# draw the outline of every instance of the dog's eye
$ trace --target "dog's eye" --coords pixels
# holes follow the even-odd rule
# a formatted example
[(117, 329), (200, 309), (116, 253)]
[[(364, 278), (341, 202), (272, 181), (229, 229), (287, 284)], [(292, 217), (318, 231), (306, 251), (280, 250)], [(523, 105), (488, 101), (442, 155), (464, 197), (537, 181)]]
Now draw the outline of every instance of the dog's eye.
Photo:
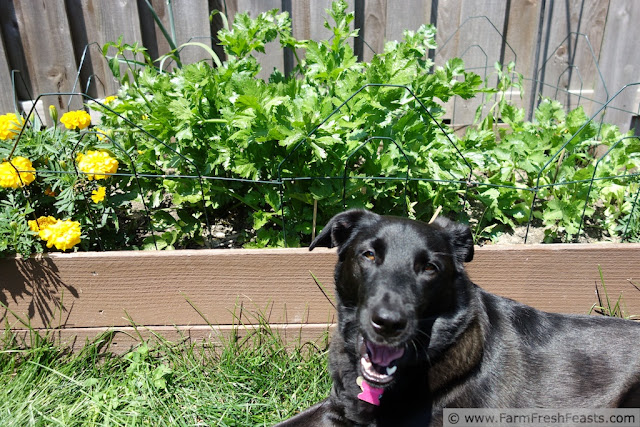
[(428, 263), (424, 266), (423, 271), (426, 272), (437, 272), (438, 270), (438, 269), (436, 265), (431, 263)]
[(366, 258), (371, 261), (375, 261), (376, 257), (373, 251), (368, 251), (370, 250), (363, 252), (362, 256)]

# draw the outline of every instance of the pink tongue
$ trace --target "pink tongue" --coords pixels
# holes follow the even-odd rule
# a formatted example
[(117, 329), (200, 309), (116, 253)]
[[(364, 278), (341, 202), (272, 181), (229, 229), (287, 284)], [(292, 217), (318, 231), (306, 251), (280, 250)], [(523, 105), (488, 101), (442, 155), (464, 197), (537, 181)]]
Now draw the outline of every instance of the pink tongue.
[(386, 346), (378, 345), (367, 341), (366, 344), (368, 351), (369, 349), (370, 361), (373, 363), (380, 366), (385, 367), (389, 366), (393, 361), (401, 357), (404, 353), (404, 348), (394, 348)]

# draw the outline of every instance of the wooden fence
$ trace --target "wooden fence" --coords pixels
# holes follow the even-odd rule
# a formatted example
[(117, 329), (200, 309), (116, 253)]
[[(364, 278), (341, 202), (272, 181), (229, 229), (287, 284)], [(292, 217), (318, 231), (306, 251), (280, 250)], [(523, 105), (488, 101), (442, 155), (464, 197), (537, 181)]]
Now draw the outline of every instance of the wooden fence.
[[(640, 3), (634, 0), (348, 0), (349, 9), (355, 12), (355, 26), (360, 29), (360, 36), (352, 45), (361, 60), (368, 60), (383, 48), (385, 40), (400, 39), (404, 30), (414, 30), (423, 23), (434, 23), (438, 29), (438, 49), (431, 53), (437, 65), (454, 56), (463, 57), (468, 68), (488, 77), (495, 62), (516, 61), (516, 70), (524, 75), (526, 96), (521, 102), (529, 111), (539, 97), (530, 95), (539, 93), (561, 100), (570, 108), (583, 103), (588, 114), (592, 114), (626, 84), (640, 81), (640, 55), (636, 55), (635, 46), (640, 38)], [(102, 45), (123, 35), (125, 42), (144, 44), (153, 58), (168, 53), (169, 46), (153, 19), (145, 0), (102, 1), (98, 0), (4, 0), (0, 2), (0, 112), (13, 111), (18, 102), (33, 99), (43, 93), (85, 92), (97, 98), (112, 94), (118, 89), (100, 52)], [(175, 38), (179, 46), (194, 37), (213, 46), (221, 54), (215, 38), (221, 19), (209, 19), (211, 10), (225, 10), (231, 21), (237, 12), (249, 11), (252, 16), (275, 7), (291, 14), (294, 37), (308, 39), (320, 39), (330, 36), (323, 24), (331, 0), (158, 0), (150, 1), (167, 29), (172, 15), (175, 26)], [(627, 129), (638, 108), (637, 85), (625, 90), (611, 102), (606, 119)], [(263, 68), (262, 77), (268, 76), (274, 67), (286, 71), (293, 67), (293, 58), (273, 43), (260, 58)], [(449, 105), (450, 121), (467, 124), (473, 116), (474, 104)], [(43, 99), (44, 105), (55, 104), (61, 111), (80, 107), (80, 97), (49, 96)], [(202, 60), (207, 54), (197, 47), (188, 47), (181, 53), (185, 62)], [(88, 45), (87, 56), (82, 63), (83, 52)]]

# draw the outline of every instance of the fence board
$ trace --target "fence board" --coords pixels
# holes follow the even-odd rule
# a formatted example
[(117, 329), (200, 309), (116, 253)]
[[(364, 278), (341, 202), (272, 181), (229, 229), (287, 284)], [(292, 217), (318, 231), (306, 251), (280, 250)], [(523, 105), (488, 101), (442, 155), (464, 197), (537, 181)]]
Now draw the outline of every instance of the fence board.
[[(324, 40), (328, 40), (332, 37), (332, 33), (324, 26), (326, 20), (333, 24), (332, 20), (326, 12), (331, 6), (333, 0), (293, 0), (291, 4), (292, 33), (295, 38), (305, 40), (313, 40), (317, 41)], [(355, 7), (355, 0), (347, 0), (347, 12), (353, 12)], [(297, 53), (299, 58), (304, 58), (304, 52), (300, 50)], [(355, 43), (351, 39), (348, 44), (353, 48)]]
[[(609, 2), (596, 0), (572, 0), (568, 2), (552, 2), (548, 4), (545, 28), (541, 42), (543, 47), (536, 76), (545, 84), (539, 85), (539, 91), (544, 96), (559, 100), (571, 109), (584, 102), (587, 113), (591, 113), (593, 107), (576, 95), (570, 94), (566, 91), (582, 91), (590, 97), (601, 101), (605, 99), (599, 94), (593, 93), (598, 77), (596, 70), (597, 55), (602, 39), (602, 24), (605, 20)], [(592, 56), (589, 44), (593, 47), (596, 57)]]
[[(173, 2), (172, 7), (174, 20), (175, 34), (175, 42), (177, 47), (190, 41), (203, 43), (208, 46), (212, 47), (211, 30), (209, 19), (209, 2), (206, 0), (193, 0), (188, 2)], [(212, 60), (203, 48), (192, 46), (187, 46), (182, 49), (180, 53), (180, 58), (183, 63), (187, 64), (196, 62), (202, 60)], [(170, 14), (165, 0), (154, 0), (152, 4), (169, 35), (171, 35)], [(171, 51), (168, 41), (156, 25), (155, 35), (158, 46), (158, 54), (162, 55), (166, 54)]]
[(369, 62), (375, 54), (383, 51), (385, 41), (387, 40), (386, 29), (388, 21), (387, 12), (388, 4), (388, 0), (370, 0), (365, 3), (364, 12), (364, 28), (360, 30), (364, 36), (363, 57), (363, 61)]
[[(494, 0), (485, 2), (469, 1), (462, 2), (462, 10), (459, 49), (463, 49), (458, 54), (465, 62), (466, 68), (479, 74), (484, 80), (488, 81), (494, 72), (494, 64), (502, 60), (501, 51), (505, 35), (502, 34), (505, 15), (504, 1), (499, 0)], [(481, 106), (485, 96), (470, 100), (459, 100), (455, 113), (457, 118), (453, 122), (462, 124), (473, 122), (477, 109)], [(488, 114), (489, 105), (484, 105), (482, 115)], [(495, 83), (495, 78), (491, 78), (491, 85)]]
[[(168, 330), (178, 325), (178, 330), (206, 329), (207, 322), (217, 325), (235, 325), (240, 318), (246, 324), (257, 324), (259, 313), (270, 323), (319, 331), (335, 321), (334, 309), (310, 276), (312, 271), (329, 294), (333, 292), (333, 267), (336, 261), (335, 251), (322, 249), (312, 252), (303, 248), (263, 250), (202, 250), (57, 254), (28, 260), (0, 259), (0, 301), (12, 311), (1, 310), (0, 319), (6, 319), (13, 328), (20, 329), (22, 325), (11, 313), (29, 320), (33, 328), (63, 326), (62, 333), (67, 339), (81, 329), (85, 330), (81, 337), (89, 337), (89, 332), (103, 332), (105, 328), (128, 329), (132, 323), (155, 330)], [(630, 314), (640, 314), (640, 294), (627, 280), (640, 284), (640, 244), (604, 244), (598, 245), (559, 244), (547, 245), (487, 246), (477, 248), (475, 259), (467, 267), (471, 279), (487, 290), (547, 311), (585, 314), (596, 301), (595, 286), (600, 282), (598, 266), (602, 268), (609, 297), (615, 300), (623, 294), (625, 307)]]
[[(540, 23), (540, 15), (542, 12), (542, 0), (534, 0), (525, 2), (519, 1), (511, 2), (508, 16), (506, 38), (509, 45), (517, 55), (515, 59), (517, 72), (530, 79), (534, 75), (534, 71), (537, 65), (536, 60), (537, 46)], [(516, 94), (510, 98), (515, 105), (528, 111), (531, 101), (531, 96), (536, 97), (532, 92), (531, 80), (523, 81), (524, 89), (524, 93), (522, 99)], [(509, 57), (505, 54), (505, 62), (509, 62)]]
[[(443, 64), (448, 58), (459, 57), (464, 60), (466, 69), (477, 73), (485, 80), (493, 73), (495, 63), (501, 61), (501, 49), (503, 42), (503, 25), (505, 18), (505, 11), (504, 2), (497, 0), (483, 2), (465, 1), (458, 3), (459, 9), (450, 6), (451, 2), (439, 3), (437, 21), (440, 28), (448, 29), (445, 35), (438, 39), (438, 47), (435, 58), (437, 64)], [(473, 123), (477, 108), (483, 103), (486, 97), (482, 96), (477, 99), (468, 100), (454, 99), (446, 105), (451, 121), (457, 124), (466, 124)], [(458, 16), (453, 15), (457, 12)]]
[[(197, 0), (199, 1), (181, 2), (172, 2), (173, 6), (177, 45), (179, 46), (190, 41), (202, 43), (212, 48), (212, 40), (211, 27), (209, 21), (209, 5), (207, 0)], [(194, 63), (202, 60), (206, 60), (212, 63), (211, 56), (204, 49), (194, 46), (183, 47), (180, 53), (181, 59), (184, 63)]]
[[(637, 46), (637, 41), (640, 37), (640, 8), (637, 2), (632, 0), (616, 0), (610, 9), (607, 19), (607, 23), (601, 48), (600, 60), (601, 66), (605, 70), (604, 78), (610, 98), (626, 84), (640, 82), (640, 56), (635, 53)], [(634, 86), (627, 89), (610, 105), (614, 108), (608, 108), (604, 121), (616, 124), (621, 127), (623, 131), (629, 129), (631, 115), (625, 111), (615, 110), (620, 109), (637, 113), (639, 108), (638, 86)], [(602, 92), (603, 88), (596, 84), (596, 91)]]
[[(376, 51), (381, 51), (387, 40), (401, 39), (404, 29), (414, 30), (422, 23), (433, 22), (437, 23), (439, 48), (435, 56), (436, 63), (441, 65), (448, 57), (462, 56), (470, 68), (477, 68), (484, 75), (484, 50), (489, 68), (500, 58), (507, 62), (514, 58), (500, 41), (496, 41), (495, 31), (485, 24), (464, 22), (470, 17), (486, 15), (506, 37), (518, 56), (518, 70), (528, 78), (536, 78), (535, 66), (545, 63), (544, 72), (539, 73), (547, 85), (544, 94), (554, 97), (556, 84), (574, 91), (580, 89), (580, 77), (585, 95), (601, 101), (606, 98), (584, 36), (563, 41), (569, 33), (579, 31), (587, 36), (600, 63), (610, 94), (623, 85), (639, 78), (632, 42), (637, 31), (631, 23), (637, 21), (640, 5), (630, 0), (569, 0), (563, 2), (533, 1), (411, 0), (396, 2), (385, 0), (358, 1), (356, 21), (366, 42)], [(42, 7), (33, 7), (34, 2), (0, 2), (0, 20), (8, 69), (19, 69), (26, 85), (18, 84), (18, 99), (27, 100), (42, 92), (71, 90), (82, 50), (89, 41), (104, 43), (124, 34), (126, 42), (143, 41), (153, 58), (168, 52), (168, 45), (151, 19), (144, 0), (125, 0), (118, 2), (99, 2), (95, 0), (69, 0), (65, 2), (41, 3)], [(226, 7), (231, 22), (237, 12), (249, 11), (252, 16), (273, 8), (290, 10), (294, 35), (299, 38), (322, 39), (331, 34), (322, 26), (332, 0), (227, 0), (196, 0), (173, 3), (177, 43), (182, 44), (194, 36), (210, 37), (220, 24), (208, 22), (210, 10)], [(82, 87), (94, 75), (90, 95), (103, 96), (116, 91), (110, 72), (95, 48), (81, 73)], [(274, 68), (285, 70), (285, 57), (276, 41), (267, 45), (267, 53), (258, 55), (262, 67), (261, 78), (267, 78)], [(459, 122), (470, 122), (476, 106), (457, 103), (450, 118)], [(13, 105), (8, 80), (0, 62), (0, 73), (5, 74), (1, 83), (0, 106)], [(206, 52), (196, 47), (187, 47), (183, 52), (184, 63), (208, 58)], [(169, 20), (165, 0), (151, 0), (167, 29)], [(617, 107), (636, 111), (638, 101), (635, 94)], [(571, 108), (576, 105), (579, 97), (560, 94)], [(362, 49), (363, 58), (368, 61), (374, 53), (365, 45)], [(620, 118), (612, 117), (628, 128), (626, 113), (617, 113)], [(588, 114), (595, 109), (582, 98)], [(349, 10), (355, 10), (356, 0), (348, 0)], [(60, 99), (55, 102), (64, 110), (66, 100)], [(288, 58), (286, 66), (289, 70), (293, 62)], [(354, 48), (360, 49), (361, 43), (353, 43)]]
[(459, 33), (457, 30), (461, 23), (461, 11), (462, 1), (438, 1), (438, 5), (435, 19), (438, 30), (436, 38), (437, 47), (434, 58), (436, 65), (443, 65), (447, 59), (459, 55), (458, 40), (459, 42)]
[[(153, 33), (157, 57), (167, 54), (171, 49), (168, 41), (154, 20)], [(169, 24), (168, 13), (165, 0), (151, 0), (151, 5), (166, 29), (170, 33), (170, 29)], [(167, 64), (166, 68), (171, 69), (174, 64)], [(149, 8), (145, 3), (140, 5), (143, 8)], [(150, 10), (148, 14), (151, 14)]]
[[(284, 72), (284, 56), (278, 40), (266, 44), (265, 49), (265, 54), (257, 53), (256, 56), (262, 68), (257, 77), (267, 80), (275, 68)], [(281, 0), (236, 0), (237, 6), (236, 12), (241, 12), (250, 11), (250, 15), (253, 19), (261, 13), (274, 9), (281, 9)], [(230, 24), (232, 18), (235, 14), (230, 16)]]
[[(0, 40), (0, 92), (7, 94), (12, 94), (13, 92), (11, 78), (11, 74), (9, 68), (5, 51), (4, 41)], [(15, 109), (12, 97), (8, 96), (0, 96), (0, 115), (9, 112), (13, 112)]]
[[(38, 94), (47, 93), (71, 92), (77, 71), (77, 67), (73, 53), (73, 47), (68, 20), (63, 2), (41, 2), (36, 5), (31, 2), (14, 2), (15, 11), (30, 77), (35, 90)], [(59, 110), (78, 109), (82, 107), (82, 100), (78, 97), (74, 97), (68, 105), (69, 98), (65, 96), (50, 97), (43, 98), (46, 112), (48, 105), (55, 105)]]
[[(328, 40), (333, 34), (323, 25), (327, 19), (332, 25), (333, 23), (326, 10), (331, 8), (332, 0), (296, 0), (292, 2), (292, 10), (291, 14), (293, 35), (297, 38), (309, 40)], [(347, 0), (347, 12), (354, 12), (354, 0)]]
[[(80, 65), (83, 52), (89, 44), (89, 49), (81, 70), (82, 82), (91, 82), (88, 94), (94, 97), (99, 98), (115, 94), (119, 87), (112, 74), (102, 54), (102, 46), (108, 42), (117, 41), (119, 37), (123, 35), (123, 42), (131, 44), (138, 42), (142, 44), (142, 39), (138, 14), (138, 8), (135, 0), (130, 0), (107, 3), (95, 0), (70, 0), (68, 8), (73, 39), (78, 65)], [(84, 91), (85, 87), (81, 83), (77, 89)], [(121, 72), (126, 72), (124, 64), (121, 68)]]
[[(16, 77), (16, 90), (19, 100), (28, 100), (33, 99), (33, 89), (28, 72), (24, 50), (13, 2), (0, 2), (0, 22), (2, 38), (4, 44), (9, 70), (20, 70)], [(10, 103), (13, 110), (13, 101), (14, 93), (10, 82), (7, 87), (3, 84), (0, 96), (3, 100), (3, 103)]]
[[(492, 0), (483, 2), (471, 1), (463, 1), (461, 11), (460, 45), (458, 49), (464, 49), (459, 54), (465, 61), (467, 69), (477, 69), (479, 74), (486, 78), (492, 71), (494, 63), (500, 61), (503, 37), (502, 32), (505, 15), (504, 2), (500, 0)], [(486, 68), (487, 74), (483, 74)]]
[(407, 0), (402, 2), (392, 1), (387, 1), (386, 18), (387, 18), (386, 27), (386, 40), (402, 40), (404, 31), (407, 30), (416, 31), (420, 26), (431, 22), (431, 9), (432, 0)]

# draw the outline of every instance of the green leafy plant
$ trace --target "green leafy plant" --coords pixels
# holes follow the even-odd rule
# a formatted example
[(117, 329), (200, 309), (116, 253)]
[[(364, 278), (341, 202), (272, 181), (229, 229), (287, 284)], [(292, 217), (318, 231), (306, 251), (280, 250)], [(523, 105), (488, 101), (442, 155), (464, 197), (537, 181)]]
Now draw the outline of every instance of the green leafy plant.
[[(236, 212), (255, 236), (253, 243), (245, 236), (245, 246), (284, 245), (282, 227), (287, 227), (288, 245), (297, 245), (310, 236), (313, 205), (319, 204), (320, 223), (341, 209), (342, 177), (345, 167), (350, 170), (346, 191), (346, 205), (374, 207), (399, 214), (407, 213), (407, 200), (397, 181), (362, 180), (358, 177), (386, 175), (396, 179), (415, 172), (433, 180), (464, 179), (468, 173), (461, 157), (449, 155), (455, 148), (431, 117), (443, 117), (442, 103), (455, 96), (470, 98), (484, 89), (479, 76), (464, 71), (462, 60), (456, 59), (430, 73), (433, 63), (424, 56), (434, 46), (435, 28), (425, 25), (415, 32), (406, 32), (403, 42), (391, 42), (369, 63), (358, 63), (349, 42), (358, 32), (351, 29), (354, 14), (346, 13), (346, 2), (334, 2), (328, 13), (335, 25), (326, 25), (334, 35), (327, 41), (294, 40), (288, 15), (270, 11), (254, 19), (239, 13), (232, 28), (218, 34), (228, 58), (221, 67), (213, 68), (204, 63), (187, 65), (169, 74), (148, 66), (137, 75), (135, 88), (125, 80), (115, 111), (122, 117), (105, 114), (103, 124), (123, 136), (122, 146), (137, 149), (136, 166), (141, 173), (211, 176), (218, 178), (250, 180), (255, 182), (165, 179), (149, 189), (153, 193), (171, 194), (171, 206), (184, 215), (182, 222), (176, 221), (167, 245), (184, 245), (185, 218), (201, 218), (190, 226), (202, 234), (202, 201), (215, 212)], [(305, 53), (289, 78), (276, 70), (266, 83), (256, 77), (260, 69), (254, 53), (264, 51), (264, 44), (277, 39), (283, 45)], [(423, 198), (440, 199), (447, 210), (461, 211), (457, 185), (444, 186), (425, 181), (405, 193), (419, 192)], [(143, 133), (126, 134), (127, 126), (122, 116), (139, 124), (144, 130), (169, 143), (163, 146)], [(432, 214), (432, 208), (420, 205), (412, 215), (423, 217)], [(346, 104), (328, 121), (322, 121), (359, 90), (359, 94)], [(284, 180), (285, 203), (282, 211), (278, 181)], [(321, 178), (293, 182), (295, 177)], [(166, 214), (162, 215), (167, 226), (171, 222)], [(395, 85), (389, 86), (363, 86), (373, 84)], [(370, 137), (372, 142), (360, 147)]]
[[(483, 218), (491, 224), (488, 235), (526, 223), (533, 216), (545, 229), (546, 241), (572, 240), (586, 225), (614, 237), (618, 233), (625, 214), (631, 214), (631, 204), (623, 202), (638, 191), (638, 183), (629, 174), (640, 165), (640, 142), (637, 138), (621, 134), (617, 127), (606, 124), (600, 126), (588, 119), (581, 106), (567, 113), (558, 101), (544, 99), (536, 110), (534, 122), (526, 122), (524, 112), (507, 103), (500, 105), (501, 117), (506, 126), (493, 133), (484, 126), (467, 133), (467, 147), (472, 143), (473, 157), (482, 158), (480, 182), (485, 178), (491, 186), (481, 187), (478, 194), (484, 209)], [(602, 146), (611, 148), (602, 159), (597, 156), (597, 149)]]
[[(26, 123), (18, 141), (8, 140), (0, 145), (0, 158), (17, 157), (29, 158), (36, 171), (33, 182), (24, 182), (21, 188), (0, 188), (0, 215), (9, 222), (3, 221), (0, 231), (0, 253), (18, 253), (26, 255), (43, 250), (42, 239), (48, 240), (38, 234), (45, 224), (42, 219), (46, 217), (62, 220), (77, 221), (82, 231), (80, 246), (86, 250), (116, 249), (126, 247), (129, 237), (135, 233), (120, 234), (120, 217), (127, 215), (131, 195), (128, 189), (124, 197), (116, 193), (125, 194), (118, 185), (127, 185), (126, 179), (118, 180), (109, 175), (100, 176), (84, 172), (78, 157), (93, 150), (104, 153), (103, 159), (110, 158), (117, 164), (116, 158), (126, 158), (126, 152), (117, 153), (116, 146), (105, 141), (106, 137), (104, 133), (89, 129), (75, 130), (66, 129), (57, 123), (51, 128), (43, 128), (36, 116), (32, 121)], [(128, 219), (125, 226), (135, 227), (135, 223)], [(50, 236), (47, 246), (52, 247), (54, 236)], [(52, 110), (52, 115), (57, 119), (57, 111)], [(89, 163), (89, 167), (95, 166), (99, 169), (100, 165)], [(67, 247), (60, 243), (55, 246)], [(96, 193), (103, 193), (97, 198)], [(88, 119), (89, 115), (83, 111)]]
[[(1, 195), (8, 195), (2, 216), (15, 219), (22, 205), (25, 219), (14, 229), (2, 228), (3, 251), (27, 253), (30, 239), (34, 251), (42, 250), (35, 232), (23, 234), (28, 216), (54, 215), (72, 217), (82, 224), (82, 249), (166, 249), (210, 246), (212, 225), (217, 222), (231, 222), (237, 232), (236, 243), (246, 247), (293, 246), (309, 243), (315, 224), (322, 224), (344, 207), (362, 207), (428, 221), (437, 208), (472, 224), (479, 239), (492, 239), (530, 223), (545, 228), (545, 241), (570, 241), (586, 232), (605, 237), (635, 239), (640, 234), (634, 202), (637, 193), (640, 141), (610, 125), (591, 122), (580, 107), (566, 113), (559, 102), (543, 99), (534, 113), (534, 122), (525, 121), (525, 111), (512, 105), (505, 93), (522, 89), (522, 76), (516, 73), (514, 64), (496, 65), (494, 75), (485, 79), (464, 69), (463, 61), (454, 57), (437, 68), (428, 57), (428, 51), (435, 48), (435, 28), (428, 25), (404, 33), (403, 40), (390, 42), (368, 62), (358, 62), (350, 43), (358, 32), (352, 28), (354, 17), (344, 1), (334, 1), (328, 11), (330, 40), (295, 40), (288, 15), (272, 10), (252, 19), (246, 14), (237, 14), (232, 27), (226, 27), (217, 34), (226, 56), (224, 63), (211, 50), (213, 66), (205, 61), (164, 70), (164, 61), (177, 58), (180, 46), (153, 64), (143, 47), (120, 40), (104, 45), (103, 52), (121, 86), (117, 97), (87, 106), (103, 115), (97, 128), (69, 131), (55, 127), (43, 130), (37, 121), (25, 127), (13, 154), (31, 158), (39, 171), (37, 181), (21, 189), (0, 189)], [(453, 99), (473, 100), (480, 97), (487, 100), (477, 109), (476, 124), (458, 137), (443, 123), (445, 103)], [(77, 155), (90, 150), (105, 151), (119, 162), (118, 174), (107, 176), (105, 188), (77, 169)], [(257, 57), (271, 41), (293, 51), (297, 60), (290, 76), (274, 69), (266, 81), (258, 77), (261, 70)], [(601, 160), (595, 153), (602, 145), (610, 148)], [(0, 155), (7, 157), (13, 147), (0, 145)]]
[[(25, 220), (25, 215), (30, 215), (34, 210), (22, 199), (21, 194), (10, 194), (6, 195), (5, 199), (0, 200), (0, 253), (12, 252), (27, 256), (31, 254), (35, 245), (40, 245), (36, 241), (34, 244), (33, 234)], [(37, 246), (35, 250), (42, 251), (41, 246)]]

